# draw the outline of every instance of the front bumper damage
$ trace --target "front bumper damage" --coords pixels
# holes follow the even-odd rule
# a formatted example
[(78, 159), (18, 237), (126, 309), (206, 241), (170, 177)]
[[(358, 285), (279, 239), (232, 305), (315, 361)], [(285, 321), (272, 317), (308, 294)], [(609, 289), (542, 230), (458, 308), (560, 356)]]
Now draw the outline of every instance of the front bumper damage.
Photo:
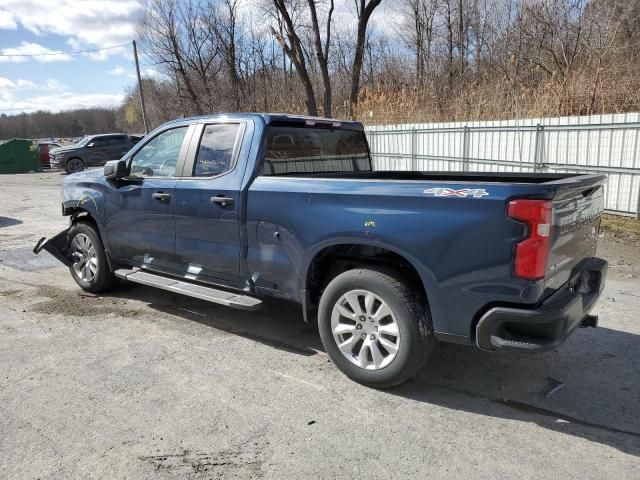
[(509, 350), (534, 353), (550, 350), (558, 346), (578, 327), (596, 327), (598, 318), (589, 314), (604, 288), (608, 264), (604, 259), (594, 258), (564, 286), (543, 302), (539, 307), (531, 308), (495, 307), (486, 312), (479, 321), (476, 328), (476, 343), (481, 350)]
[(72, 262), (69, 256), (69, 247), (68, 236), (69, 228), (68, 228), (49, 239), (43, 237), (38, 241), (33, 250), (33, 254), (38, 254), (43, 250), (47, 251), (66, 266), (71, 266)]

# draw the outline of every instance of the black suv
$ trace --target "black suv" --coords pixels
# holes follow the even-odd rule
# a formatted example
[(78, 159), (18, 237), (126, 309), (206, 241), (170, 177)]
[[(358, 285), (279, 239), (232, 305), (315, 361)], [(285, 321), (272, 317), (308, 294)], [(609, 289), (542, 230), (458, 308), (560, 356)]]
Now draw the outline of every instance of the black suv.
[(74, 173), (84, 170), (90, 166), (99, 166), (104, 165), (107, 161), (121, 158), (127, 152), (142, 138), (141, 136), (122, 134), (119, 133), (115, 134), (105, 134), (89, 136), (85, 137), (77, 143), (71, 146), (52, 149), (49, 153), (50, 165), (52, 169), (59, 168), (63, 168), (68, 173)]

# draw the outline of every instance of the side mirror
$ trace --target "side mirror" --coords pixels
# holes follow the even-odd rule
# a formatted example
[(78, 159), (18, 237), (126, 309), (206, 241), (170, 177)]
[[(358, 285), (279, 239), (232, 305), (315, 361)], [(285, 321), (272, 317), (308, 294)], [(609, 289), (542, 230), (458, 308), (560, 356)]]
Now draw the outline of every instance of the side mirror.
[(86, 145), (88, 146), (86, 147), (90, 148), (94, 147), (94, 143), (92, 142)]
[(127, 171), (126, 160), (113, 160), (107, 162), (104, 167), (104, 176), (108, 179), (115, 180), (120, 179), (126, 177), (128, 173)]

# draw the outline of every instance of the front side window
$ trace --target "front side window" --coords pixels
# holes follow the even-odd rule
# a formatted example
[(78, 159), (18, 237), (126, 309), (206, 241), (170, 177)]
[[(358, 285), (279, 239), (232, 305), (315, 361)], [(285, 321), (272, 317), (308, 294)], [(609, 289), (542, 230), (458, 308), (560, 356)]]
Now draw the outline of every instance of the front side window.
[(300, 127), (276, 126), (270, 126), (267, 130), (264, 160), (262, 170), (262, 175), (272, 175), (318, 173), (334, 173), (372, 171), (371, 164), (364, 131)]
[(233, 167), (233, 155), (236, 142), (240, 128), (240, 124), (212, 124), (205, 126), (198, 150), (194, 167), (193, 176), (200, 177), (209, 177), (219, 175), (228, 171)]
[(108, 138), (104, 137), (98, 137), (93, 140), (92, 144), (94, 148), (102, 148), (108, 145), (109, 141)]
[(153, 177), (169, 177), (176, 176), (176, 172), (177, 162), (185, 135), (187, 131), (188, 127), (184, 126), (165, 131), (156, 136), (143, 146), (134, 156), (131, 163), (130, 173), (132, 176)]

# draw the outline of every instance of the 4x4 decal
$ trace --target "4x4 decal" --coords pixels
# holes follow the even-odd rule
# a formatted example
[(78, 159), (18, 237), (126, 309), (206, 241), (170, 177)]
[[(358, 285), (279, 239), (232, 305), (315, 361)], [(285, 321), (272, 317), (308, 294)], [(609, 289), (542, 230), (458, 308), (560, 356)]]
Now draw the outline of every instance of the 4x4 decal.
[(465, 198), (469, 196), (476, 198), (481, 198), (490, 195), (485, 189), (459, 189), (459, 190), (448, 188), (433, 188), (422, 191), (425, 194), (430, 194), (436, 197), (458, 197)]

